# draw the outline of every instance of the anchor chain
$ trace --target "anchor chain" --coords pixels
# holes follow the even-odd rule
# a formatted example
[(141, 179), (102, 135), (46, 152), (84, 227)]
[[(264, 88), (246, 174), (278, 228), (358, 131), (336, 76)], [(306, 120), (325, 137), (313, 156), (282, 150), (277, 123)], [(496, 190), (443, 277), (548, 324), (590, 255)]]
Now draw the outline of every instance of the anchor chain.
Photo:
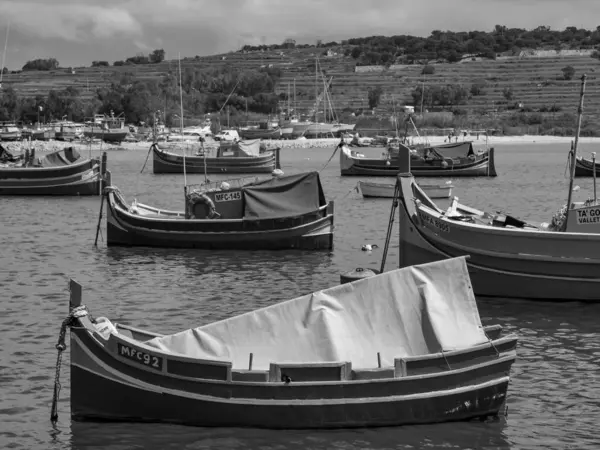
[(58, 402), (61, 388), (60, 379), (60, 371), (62, 363), (62, 355), (67, 347), (65, 340), (67, 328), (71, 327), (77, 319), (89, 315), (89, 314), (85, 305), (81, 305), (72, 309), (68, 315), (63, 321), (60, 329), (58, 341), (55, 347), (58, 351), (57, 356), (56, 368), (51, 413), (51, 422), (54, 423), (58, 420)]

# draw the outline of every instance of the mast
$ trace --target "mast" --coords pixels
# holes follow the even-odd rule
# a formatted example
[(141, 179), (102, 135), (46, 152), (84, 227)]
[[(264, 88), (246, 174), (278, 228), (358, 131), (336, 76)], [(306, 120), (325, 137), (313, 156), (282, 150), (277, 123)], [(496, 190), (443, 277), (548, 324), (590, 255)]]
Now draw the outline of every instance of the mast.
[(288, 100), (287, 111), (288, 120), (289, 120), (290, 112), (290, 100), (291, 102), (290, 95), (290, 82), (288, 81), (287, 99)]
[(3, 55), (2, 60), (2, 64), (0, 67), (0, 87), (1, 89), (1, 84), (2, 82), (5, 64), (5, 60), (6, 56), (8, 39), (9, 36), (10, 22), (7, 23), (7, 28), (5, 42)]
[(293, 81), (294, 85), (294, 115), (296, 115), (297, 108), (296, 97), (296, 80), (294, 77)]
[(571, 158), (570, 177), (568, 196), (568, 198), (563, 229), (566, 229), (567, 220), (571, 208), (573, 187), (575, 175), (578, 142), (580, 133), (583, 110), (583, 106), (586, 78), (586, 74), (583, 74), (581, 78), (581, 83), (580, 98), (578, 108), (578, 112), (576, 130), (575, 138), (573, 146)]
[(318, 114), (318, 56), (316, 56), (315, 59), (315, 116), (314, 120), (316, 124), (319, 121), (317, 120)]
[(424, 81), (423, 79), (422, 86), (422, 93), (421, 100), (420, 113), (422, 118), (424, 118), (423, 106), (424, 98)]
[[(181, 67), (180, 52), (178, 58), (179, 77), (180, 91), (180, 133), (183, 139), (183, 110), (182, 87), (182, 82)], [(184, 146), (183, 151), (183, 163), (184, 185), (184, 193), (187, 194), (187, 189), (186, 166), (186, 154), (185, 156), (186, 151)]]

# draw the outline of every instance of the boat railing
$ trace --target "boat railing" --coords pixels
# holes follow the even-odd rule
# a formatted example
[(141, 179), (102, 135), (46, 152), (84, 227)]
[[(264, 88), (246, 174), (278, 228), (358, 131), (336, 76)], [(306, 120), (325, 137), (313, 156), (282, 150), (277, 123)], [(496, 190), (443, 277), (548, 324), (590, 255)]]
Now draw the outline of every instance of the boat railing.
[(253, 176), (255, 177), (248, 177), (224, 180), (220, 180), (212, 182), (192, 185), (188, 185), (187, 188), (188, 194), (194, 192), (205, 192), (225, 190), (240, 188), (260, 181), (259, 177)]

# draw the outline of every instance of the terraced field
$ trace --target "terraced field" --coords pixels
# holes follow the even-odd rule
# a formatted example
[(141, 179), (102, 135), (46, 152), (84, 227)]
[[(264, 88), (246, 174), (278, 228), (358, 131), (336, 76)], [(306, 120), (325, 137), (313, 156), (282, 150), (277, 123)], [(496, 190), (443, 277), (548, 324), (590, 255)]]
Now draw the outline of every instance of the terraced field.
[[(368, 89), (379, 85), (383, 92), (379, 110), (391, 109), (391, 101), (410, 105), (413, 101), (410, 92), (419, 84), (423, 82), (427, 85), (460, 83), (468, 88), (474, 83), (485, 83), (485, 95), (473, 96), (461, 108), (477, 113), (499, 109), (508, 105), (502, 91), (509, 86), (513, 92), (513, 98), (509, 103), (521, 102), (535, 110), (544, 107), (557, 106), (564, 112), (575, 112), (577, 107), (580, 74), (587, 73), (586, 117), (591, 118), (600, 118), (600, 83), (595, 70), (600, 70), (600, 61), (584, 56), (467, 61), (451, 64), (435, 64), (435, 74), (421, 76), (422, 66), (408, 65), (396, 69), (377, 72), (354, 72), (354, 60), (341, 56), (326, 57), (321, 55), (320, 64), (327, 77), (333, 77), (331, 92), (335, 108), (339, 111), (347, 107), (355, 109), (368, 107)], [(315, 93), (315, 81), (314, 64), (316, 48), (267, 52), (234, 53), (182, 60), (182, 66), (206, 67), (228, 64), (241, 69), (257, 68), (271, 65), (282, 69), (282, 77), (276, 88), (277, 93), (285, 93), (295, 85), (297, 109), (308, 111), (313, 108)], [(75, 68), (73, 72), (63, 69), (47, 72), (27, 72), (5, 75), (5, 85), (11, 85), (20, 93), (27, 96), (46, 95), (50, 89), (63, 89), (69, 86), (76, 86), (84, 96), (92, 96), (97, 87), (109, 85), (115, 73), (133, 73), (138, 79), (159, 79), (171, 70), (177, 70), (177, 61), (165, 61), (159, 64), (131, 66), (91, 68)], [(576, 70), (574, 78), (568, 81), (563, 79), (561, 69), (569, 64)], [(319, 90), (322, 91), (322, 79), (319, 79)]]

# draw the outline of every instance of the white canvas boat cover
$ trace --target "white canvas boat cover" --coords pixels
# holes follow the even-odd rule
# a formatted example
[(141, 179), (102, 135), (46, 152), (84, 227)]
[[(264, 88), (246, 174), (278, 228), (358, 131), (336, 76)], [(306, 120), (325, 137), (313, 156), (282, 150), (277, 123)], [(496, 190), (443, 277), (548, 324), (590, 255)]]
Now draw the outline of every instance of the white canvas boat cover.
[(260, 147), (261, 139), (256, 139), (254, 140), (249, 140), (239, 141), (233, 144), (237, 146), (240, 152), (240, 156), (256, 157), (260, 156)]
[(395, 270), (348, 284), (341, 285), (211, 324), (147, 341), (147, 345), (165, 351), (202, 359), (231, 361), (234, 369), (248, 369), (249, 354), (253, 352), (253, 370), (268, 370), (270, 363), (305, 363), (349, 361), (354, 369), (377, 368), (377, 352), (381, 353), (382, 366), (393, 366), (395, 357), (413, 356), (471, 347), (488, 341), (482, 326), (464, 257)]

